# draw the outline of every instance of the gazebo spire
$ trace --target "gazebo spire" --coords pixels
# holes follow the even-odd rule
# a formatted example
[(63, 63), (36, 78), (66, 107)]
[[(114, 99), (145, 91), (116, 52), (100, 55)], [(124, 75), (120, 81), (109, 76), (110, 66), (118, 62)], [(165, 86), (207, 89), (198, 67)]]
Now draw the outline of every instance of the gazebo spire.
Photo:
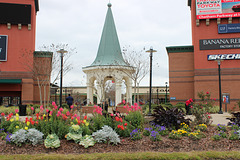
[(121, 51), (117, 33), (113, 17), (111, 9), (112, 4), (110, 3), (108, 3), (108, 9), (102, 34), (98, 50), (97, 55), (94, 61), (89, 67), (92, 66), (106, 66), (110, 65), (121, 66), (128, 66), (126, 62), (124, 60)]

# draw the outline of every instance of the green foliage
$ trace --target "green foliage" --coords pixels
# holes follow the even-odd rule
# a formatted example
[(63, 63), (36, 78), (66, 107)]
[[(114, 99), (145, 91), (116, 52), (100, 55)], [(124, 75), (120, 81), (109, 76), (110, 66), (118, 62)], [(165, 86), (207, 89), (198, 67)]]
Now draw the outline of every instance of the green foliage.
[(239, 136), (237, 132), (234, 130), (233, 129), (230, 133), (230, 136), (227, 138), (230, 140), (239, 140)]
[(211, 139), (217, 141), (221, 139), (221, 135), (219, 134), (216, 134), (210, 138), (213, 138)]
[(19, 109), (19, 107), (17, 106), (6, 107), (4, 106), (0, 106), (0, 113), (5, 113), (5, 115), (7, 115), (11, 113), (15, 113), (15, 109)]
[(99, 130), (104, 126), (105, 118), (103, 115), (95, 114), (94, 117), (91, 118), (90, 123), (90, 128), (93, 132), (97, 132), (95, 131)]
[(219, 124), (218, 123), (217, 128), (218, 131), (222, 131), (226, 132), (227, 130), (226, 126), (223, 124)]
[(135, 112), (130, 112), (126, 117), (125, 115), (125, 120), (131, 124), (134, 128), (134, 129), (137, 128), (141, 130), (143, 130), (144, 121), (144, 117), (142, 113), (140, 112), (142, 111), (133, 111)]
[(150, 135), (150, 139), (153, 141), (161, 141), (161, 137), (159, 133), (156, 131), (151, 131)]
[(190, 109), (192, 114), (196, 117), (195, 118), (193, 122), (193, 123), (197, 125), (198, 124), (203, 124), (210, 125), (212, 121), (211, 120), (212, 117), (208, 114), (210, 114), (210, 108), (213, 108), (214, 101), (211, 99), (210, 98), (211, 94), (207, 92), (205, 95), (203, 92), (199, 92), (198, 95), (199, 99), (200, 97), (200, 102), (193, 105), (194, 106)]
[[(130, 135), (131, 131), (135, 128), (128, 122), (123, 120), (123, 123), (119, 122), (115, 122), (115, 128), (114, 128), (117, 133), (117, 135), (118, 133), (120, 137), (130, 137)], [(122, 125), (124, 124), (127, 123), (127, 126)], [(118, 126), (122, 126), (122, 128), (120, 127)], [(122, 129), (123, 128), (125, 129)]]
[(45, 137), (50, 134), (55, 134), (61, 139), (63, 139), (68, 132), (69, 131), (69, 127), (67, 122), (66, 121), (58, 120), (59, 119), (54, 120), (52, 117), (50, 120), (43, 121), (39, 121), (39, 123), (36, 127), (37, 130), (41, 131), (44, 135), (44, 137)]
[(49, 134), (46, 138), (44, 142), (45, 147), (48, 148), (56, 148), (60, 147), (60, 142), (59, 137), (55, 134)]

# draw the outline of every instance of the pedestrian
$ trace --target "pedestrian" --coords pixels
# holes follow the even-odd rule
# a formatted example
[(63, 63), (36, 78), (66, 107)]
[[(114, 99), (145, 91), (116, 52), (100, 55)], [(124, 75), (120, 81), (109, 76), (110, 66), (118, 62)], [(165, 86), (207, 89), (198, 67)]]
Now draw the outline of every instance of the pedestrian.
[(69, 106), (69, 110), (71, 110), (70, 106), (71, 107), (73, 103), (73, 96), (72, 98), (70, 94), (68, 94), (68, 97), (66, 99), (67, 105)]

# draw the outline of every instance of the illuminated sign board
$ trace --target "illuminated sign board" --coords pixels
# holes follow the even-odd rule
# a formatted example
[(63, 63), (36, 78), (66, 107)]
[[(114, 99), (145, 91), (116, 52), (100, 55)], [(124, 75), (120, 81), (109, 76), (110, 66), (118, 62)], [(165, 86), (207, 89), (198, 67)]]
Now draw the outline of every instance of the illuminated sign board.
[(240, 54), (217, 54), (215, 55), (209, 55), (207, 56), (208, 60), (208, 61), (215, 60), (239, 60), (240, 58)]
[(240, 0), (196, 0), (196, 11), (197, 19), (207, 19), (220, 18), (239, 17), (240, 17)]
[(205, 39), (199, 40), (200, 50), (208, 50), (225, 49), (240, 49), (240, 38), (225, 38), (221, 39)]
[(236, 24), (219, 24), (218, 27), (218, 33), (221, 33), (219, 34), (224, 33), (240, 33), (240, 23)]
[(0, 61), (7, 61), (7, 37), (8, 39), (7, 35), (0, 35)]

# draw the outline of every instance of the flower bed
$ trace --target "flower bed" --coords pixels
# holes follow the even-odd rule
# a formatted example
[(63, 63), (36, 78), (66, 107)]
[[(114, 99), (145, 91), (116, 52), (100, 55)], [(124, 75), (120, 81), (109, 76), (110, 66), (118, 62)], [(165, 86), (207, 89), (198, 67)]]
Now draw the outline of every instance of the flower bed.
[[(86, 116), (81, 117), (69, 111), (63, 114), (63, 109), (57, 107), (54, 102), (51, 108), (46, 108), (40, 107), (40, 112), (32, 115), (32, 117), (27, 117), (23, 122), (19, 120), (18, 110), (16, 109), (14, 114), (10, 113), (8, 116), (1, 112), (2, 120), (0, 127), (0, 138), (2, 136), (0, 152), (4, 154), (18, 154), (31, 153), (31, 154), (55, 152), (56, 153), (84, 153), (107, 152), (128, 152), (151, 151), (166, 152), (204, 150), (239, 150), (239, 139), (240, 135), (239, 124), (231, 123), (231, 126), (225, 126), (221, 124), (214, 126), (207, 125), (203, 123), (199, 124), (189, 122), (189, 120), (184, 118), (184, 113), (180, 110), (176, 108), (169, 109), (168, 107), (164, 108), (160, 106), (155, 108), (153, 116), (155, 118), (150, 123), (146, 123), (140, 107), (136, 104), (132, 106), (127, 106), (123, 107), (129, 112), (123, 115), (117, 112), (116, 114), (111, 113), (103, 114), (102, 108), (98, 106), (94, 106), (93, 117), (90, 118)], [(239, 121), (239, 118), (231, 119), (232, 122)]]

